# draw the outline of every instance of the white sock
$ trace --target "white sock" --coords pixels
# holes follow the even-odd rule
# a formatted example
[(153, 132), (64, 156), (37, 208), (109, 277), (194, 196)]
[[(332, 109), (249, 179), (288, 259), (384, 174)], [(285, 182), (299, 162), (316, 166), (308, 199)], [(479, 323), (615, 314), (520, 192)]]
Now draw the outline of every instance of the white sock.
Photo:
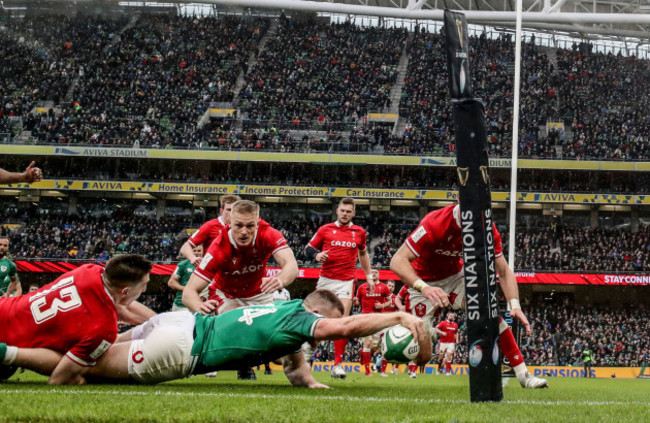
[(524, 376), (527, 371), (527, 367), (525, 363), (520, 363), (520, 364), (514, 367), (513, 368), (513, 369), (515, 372), (518, 379)]
[(7, 346), (7, 349), (4, 357), (2, 361), (2, 364), (7, 365), (12, 365), (15, 361), (17, 356), (18, 350), (18, 348), (13, 346)]

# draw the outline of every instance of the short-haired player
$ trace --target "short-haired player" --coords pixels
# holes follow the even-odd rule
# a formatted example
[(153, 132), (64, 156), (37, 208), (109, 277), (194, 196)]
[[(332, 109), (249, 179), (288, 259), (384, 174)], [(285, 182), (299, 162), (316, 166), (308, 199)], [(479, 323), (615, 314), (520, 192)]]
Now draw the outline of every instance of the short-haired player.
[(448, 311), (446, 317), (446, 319), (439, 323), (435, 329), (435, 331), (439, 336), (439, 344), (438, 355), (439, 370), (440, 374), (444, 365), (445, 368), (444, 372), (448, 377), (451, 373), (451, 365), (453, 361), (453, 357), (455, 352), (455, 347), (459, 342), (459, 329), (456, 321), (456, 313), (452, 311)]
[[(367, 249), (367, 238), (366, 231), (361, 227), (352, 223), (352, 219), (356, 214), (356, 206), (353, 198), (346, 197), (340, 200), (336, 211), (337, 221), (321, 226), (305, 248), (307, 256), (313, 258), (317, 263), (321, 263), (321, 270), (316, 288), (332, 290), (341, 300), (345, 310), (344, 315), (348, 317), (352, 306), (356, 276), (356, 267), (357, 257), (366, 277), (366, 281), (372, 286), (376, 283), (372, 275), (369, 255)], [(346, 373), (341, 365), (348, 339), (340, 339), (334, 342), (335, 358), (331, 373), (333, 378), (346, 378)]]

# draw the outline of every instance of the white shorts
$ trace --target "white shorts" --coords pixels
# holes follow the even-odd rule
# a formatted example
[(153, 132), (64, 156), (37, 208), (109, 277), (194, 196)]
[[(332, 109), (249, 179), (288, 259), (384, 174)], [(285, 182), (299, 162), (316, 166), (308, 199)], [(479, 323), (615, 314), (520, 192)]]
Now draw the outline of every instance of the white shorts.
[(341, 299), (352, 299), (354, 295), (354, 280), (343, 281), (326, 278), (321, 276), (318, 280), (316, 287), (316, 289), (325, 289), (334, 292), (337, 297)]
[(441, 342), (439, 345), (439, 353), (446, 352), (453, 354), (455, 351), (455, 343), (445, 343)]
[(190, 371), (191, 351), (194, 340), (193, 335), (195, 320), (194, 315), (187, 310), (163, 313), (153, 317), (145, 323), (134, 328), (128, 361), (128, 371), (131, 378), (141, 383), (152, 384), (187, 377)]
[[(439, 281), (431, 282), (427, 282), (429, 285), (440, 288), (451, 297), (455, 295), (451, 305), (452, 309), (457, 310), (462, 308), (465, 295), (465, 286), (464, 284), (463, 271)], [(434, 305), (418, 291), (411, 288), (409, 289), (411, 309), (411, 313), (423, 320), (431, 327), (435, 327), (434, 322), (437, 317), (437, 312), (440, 307), (436, 304)]]
[(221, 314), (227, 311), (243, 307), (273, 304), (273, 295), (270, 293), (263, 293), (247, 298), (229, 298), (220, 290), (216, 289), (214, 294), (220, 298), (217, 310), (217, 314)]

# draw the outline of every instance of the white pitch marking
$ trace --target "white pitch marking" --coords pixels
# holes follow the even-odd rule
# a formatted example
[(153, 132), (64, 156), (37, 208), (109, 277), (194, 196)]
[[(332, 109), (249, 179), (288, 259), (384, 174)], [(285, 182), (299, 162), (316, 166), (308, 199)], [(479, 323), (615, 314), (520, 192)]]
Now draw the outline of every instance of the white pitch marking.
[[(151, 391), (147, 392), (139, 391), (97, 391), (88, 389), (80, 390), (53, 388), (40, 390), (32, 389), (0, 389), (0, 394), (28, 394), (79, 395), (87, 395), (146, 396), (191, 397), (236, 398), (277, 399), (311, 400), (316, 399), (320, 400), (362, 402), (386, 402), (386, 397), (363, 397), (304, 395), (260, 394), (207, 393), (174, 392), (166, 391)], [(648, 403), (639, 401), (564, 401), (522, 400), (504, 400), (499, 403), (504, 404), (551, 405), (564, 405), (614, 406), (619, 405), (625, 406), (636, 405), (648, 407)], [(461, 400), (437, 398), (430, 399), (408, 398), (398, 398), (402, 402), (428, 403), (441, 403), (470, 404), (470, 400)]]

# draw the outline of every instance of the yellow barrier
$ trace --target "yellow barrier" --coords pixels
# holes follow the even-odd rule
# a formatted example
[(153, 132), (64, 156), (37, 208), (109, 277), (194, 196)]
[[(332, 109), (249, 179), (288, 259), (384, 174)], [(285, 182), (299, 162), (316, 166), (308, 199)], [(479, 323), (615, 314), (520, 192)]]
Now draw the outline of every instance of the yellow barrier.
[[(541, 366), (528, 366), (529, 371), (536, 377), (552, 377), (575, 378), (584, 377), (585, 373), (581, 367)], [(591, 376), (599, 378), (618, 378), (630, 379), (638, 377), (642, 368), (638, 367), (595, 367), (591, 369)], [(311, 365), (313, 371), (329, 372), (333, 366), (333, 362), (329, 361), (327, 362), (315, 362)], [(346, 362), (341, 364), (346, 372), (361, 373), (365, 371), (363, 367), (358, 363), (352, 363)], [(469, 375), (469, 367), (466, 365), (452, 365), (451, 375)], [(429, 364), (425, 366), (423, 374), (436, 374), (438, 365)], [(406, 373), (406, 365), (400, 365), (397, 373)], [(387, 372), (393, 368), (390, 363)], [(278, 365), (277, 369), (282, 369)]]
[[(124, 191), (181, 194), (212, 194), (221, 195), (226, 194), (309, 197), (350, 197), (376, 199), (411, 199), (456, 201), (457, 191), (398, 189), (361, 188), (312, 187), (296, 186), (246, 185), (141, 182), (66, 180), (44, 180), (33, 184), (20, 183), (7, 185), (6, 188), (11, 189), (110, 191), (120, 192)], [(517, 201), (526, 203), (595, 204), (650, 204), (650, 196), (646, 195), (586, 194), (566, 193), (517, 193)], [(510, 194), (506, 192), (492, 192), (492, 200), (496, 202), (509, 201)]]
[[(95, 147), (76, 147), (72, 146), (60, 147), (16, 145), (3, 145), (0, 154), (9, 155), (46, 156), (114, 157), (183, 160), (222, 160), (259, 161), (293, 163), (336, 163), (359, 164), (394, 165), (456, 167), (456, 158), (444, 157), (395, 156), (364, 154), (327, 154), (252, 152), (247, 152), (208, 150), (141, 149), (127, 148)], [(650, 171), (650, 162), (592, 161), (519, 159), (518, 167), (524, 169), (599, 170), (626, 171), (645, 172)], [(512, 160), (504, 158), (491, 158), (489, 167), (498, 168), (510, 168)]]

